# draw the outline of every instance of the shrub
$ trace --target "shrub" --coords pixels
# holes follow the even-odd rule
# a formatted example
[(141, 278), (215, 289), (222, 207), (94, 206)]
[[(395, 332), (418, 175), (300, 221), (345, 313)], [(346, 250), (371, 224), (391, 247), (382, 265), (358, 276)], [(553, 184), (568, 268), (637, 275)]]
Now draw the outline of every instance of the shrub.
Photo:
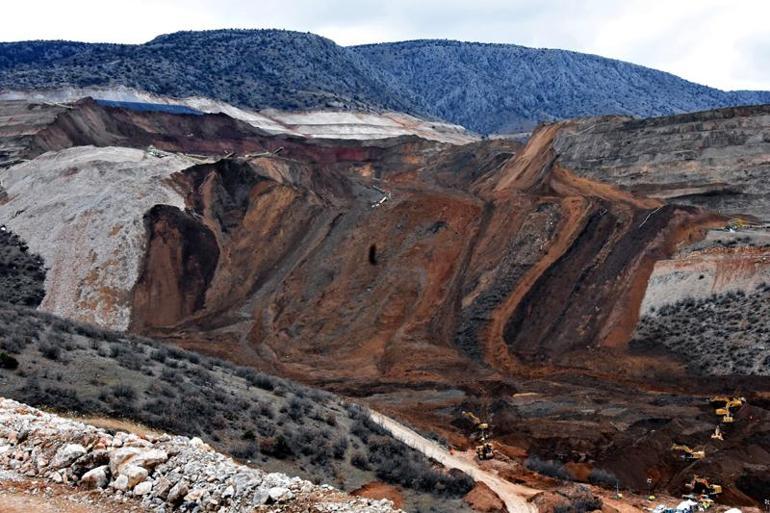
[(349, 445), (348, 439), (345, 437), (340, 437), (336, 439), (332, 446), (332, 454), (334, 458), (338, 460), (342, 460), (345, 455)]
[(150, 356), (151, 359), (161, 363), (165, 362), (168, 356), (168, 351), (164, 348), (160, 348), (153, 351), (152, 352)]
[(4, 352), (0, 352), (0, 368), (4, 369), (13, 370), (18, 369), (19, 363), (17, 359), (11, 356)]
[(529, 469), (544, 475), (563, 480), (569, 480), (570, 478), (569, 474), (561, 462), (550, 460), (543, 460), (535, 456), (531, 456), (525, 460), (525, 466)]
[(614, 488), (619, 485), (619, 481), (616, 476), (612, 473), (603, 469), (593, 468), (588, 477), (588, 481), (593, 484), (607, 487)]
[(57, 346), (45, 343), (41, 343), (39, 346), (39, 350), (42, 355), (46, 358), (50, 360), (57, 360), (60, 358), (61, 352), (60, 348)]
[(357, 451), (351, 456), (351, 464), (355, 467), (361, 470), (370, 470), (369, 459), (363, 452)]
[(260, 450), (265, 454), (278, 459), (284, 459), (294, 454), (291, 447), (284, 435), (280, 434), (274, 437), (263, 439), (260, 445)]
[(116, 398), (122, 399), (127, 401), (132, 402), (136, 400), (137, 394), (134, 388), (128, 385), (120, 384), (112, 386), (112, 395)]

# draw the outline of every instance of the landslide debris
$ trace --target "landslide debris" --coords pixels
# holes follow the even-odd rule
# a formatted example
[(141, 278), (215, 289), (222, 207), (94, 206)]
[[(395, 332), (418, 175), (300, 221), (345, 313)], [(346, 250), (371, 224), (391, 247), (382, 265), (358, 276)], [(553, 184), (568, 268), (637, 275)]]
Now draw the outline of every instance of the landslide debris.
[[(575, 121), (541, 127), (524, 147), (506, 140), (487, 140), (459, 147), (409, 138), (371, 143), (348, 141), (309, 142), (286, 138), (239, 139), (260, 148), (259, 154), (205, 159), (172, 175), (178, 205), (152, 205), (142, 212), (143, 244), (130, 299), (131, 329), (186, 347), (367, 399), (383, 411), (467, 446), (456, 420), (462, 410), (480, 411), (488, 403), (495, 416), (495, 439), (517, 461), (531, 455), (561, 465), (583, 480), (606, 470), (631, 490), (643, 490), (652, 475), (657, 489), (679, 494), (695, 472), (725, 486), (724, 503), (758, 505), (767, 464), (767, 377), (755, 375), (698, 375), (688, 369), (686, 359), (708, 358), (698, 347), (674, 354), (664, 337), (640, 348), (629, 344), (640, 317), (665, 302), (754, 287), (768, 273), (762, 177), (767, 140), (764, 108), (745, 108), (635, 122), (615, 119)], [(706, 459), (693, 464), (672, 454), (671, 444), (709, 444), (717, 421), (707, 400), (710, 394), (745, 394), (751, 406), (738, 416), (721, 446), (709, 447)], [(67, 353), (34, 343), (11, 355), (55, 390), (57, 381), (41, 367)], [(750, 371), (741, 361), (763, 341), (762, 333), (745, 330), (745, 338), (729, 340), (741, 362), (720, 353), (710, 363), (716, 372)], [(751, 243), (727, 242), (730, 218), (712, 210), (725, 202), (726, 196), (751, 224)], [(359, 455), (349, 449), (343, 471), (373, 480), (379, 452)], [(173, 116), (164, 112), (127, 115), (125, 127), (154, 125), (174, 127)], [(162, 378), (164, 365), (147, 362), (148, 348), (130, 378), (144, 388), (143, 368)], [(230, 137), (207, 139), (209, 151), (219, 156), (241, 146)], [(196, 377), (185, 375), (179, 381), (194, 395), (215, 402), (219, 396), (193, 387)], [(125, 357), (112, 345), (131, 345), (122, 338), (97, 344), (115, 361)], [(76, 356), (115, 369), (103, 356), (75, 348)], [(238, 430), (212, 429), (225, 442), (234, 441), (247, 423)], [(107, 387), (104, 401), (89, 390), (89, 398), (109, 411), (113, 393)], [(739, 195), (713, 186), (724, 180), (741, 184)], [(137, 389), (137, 407), (158, 397)], [(48, 280), (68, 283), (68, 275), (49, 273)], [(215, 370), (211, 379), (230, 382), (224, 370)], [(163, 398), (161, 411), (183, 399)], [(111, 225), (92, 224), (101, 238)], [(687, 176), (693, 176), (695, 190), (685, 193)], [(165, 149), (184, 149), (180, 136)], [(208, 124), (206, 116), (190, 116), (194, 123)], [(122, 405), (132, 392), (116, 391)], [(27, 380), (18, 378), (13, 387), (21, 392)], [(56, 366), (66, 383), (68, 365)], [(376, 266), (370, 263), (371, 248), (375, 247)], [(267, 446), (280, 454), (285, 445)], [(355, 420), (341, 416), (338, 426)], [(124, 144), (142, 144), (127, 136)], [(667, 165), (677, 177), (670, 183)], [(362, 443), (354, 434), (348, 444)]]

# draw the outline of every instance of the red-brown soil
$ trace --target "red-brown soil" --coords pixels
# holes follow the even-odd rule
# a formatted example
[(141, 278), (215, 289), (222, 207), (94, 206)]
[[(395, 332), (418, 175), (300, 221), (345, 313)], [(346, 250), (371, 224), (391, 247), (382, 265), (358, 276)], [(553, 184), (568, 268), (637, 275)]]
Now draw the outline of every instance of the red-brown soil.
[(352, 495), (374, 499), (387, 499), (393, 502), (396, 508), (404, 508), (404, 498), (402, 493), (397, 487), (378, 481), (373, 481), (349, 493)]
[[(460, 419), (462, 409), (493, 413), (493, 434), (504, 455), (528, 454), (569, 463), (578, 479), (594, 468), (613, 472), (626, 488), (645, 493), (649, 477), (655, 489), (679, 494), (694, 473), (724, 485), (723, 503), (754, 506), (765, 498), (770, 467), (770, 381), (756, 376), (701, 377), (663, 347), (629, 348), (653, 266), (706, 236), (707, 229), (726, 224), (717, 207), (721, 201), (761, 218), (765, 197), (748, 189), (765, 187), (760, 179), (744, 184), (742, 152), (749, 152), (756, 178), (765, 164), (766, 108), (738, 109), (713, 117), (709, 113), (647, 121), (609, 120), (559, 123), (539, 128), (525, 147), (513, 141), (489, 140), (458, 147), (410, 138), (365, 143), (353, 141), (312, 141), (270, 136), (223, 116), (190, 117), (122, 111), (85, 102), (27, 140), (27, 156), (73, 144), (144, 146), (220, 156), (220, 160), (186, 169), (173, 181), (188, 200), (185, 211), (159, 205), (146, 214), (148, 245), (142, 273), (133, 292), (132, 330), (367, 400), (381, 411), (467, 448), (470, 427)], [(745, 394), (750, 404), (728, 428), (723, 445), (709, 439), (718, 421), (706, 399), (714, 394)], [(669, 449), (674, 442), (707, 447), (706, 460), (684, 461)], [(739, 180), (744, 188), (722, 199), (714, 184)], [(724, 148), (714, 134), (733, 130), (744, 143)], [(681, 184), (692, 174), (696, 192)], [(658, 162), (672, 162), (674, 178)], [(246, 154), (284, 148), (276, 155)], [(679, 188), (673, 196), (664, 193), (668, 185)], [(698, 148), (682, 158), (688, 144)]]
[(467, 503), (476, 511), (480, 513), (509, 513), (503, 502), (485, 483), (477, 483), (475, 487), (464, 498)]

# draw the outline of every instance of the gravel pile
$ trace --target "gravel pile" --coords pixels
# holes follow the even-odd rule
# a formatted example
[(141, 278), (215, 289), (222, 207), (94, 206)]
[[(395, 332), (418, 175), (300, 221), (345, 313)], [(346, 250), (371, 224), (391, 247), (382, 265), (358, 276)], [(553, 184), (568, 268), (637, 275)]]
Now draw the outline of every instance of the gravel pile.
[(117, 498), (127, 498), (156, 513), (177, 512), (289, 512), (392, 513), (397, 511), (389, 500), (354, 499), (327, 485), (318, 486), (298, 478), (278, 473), (268, 473), (238, 464), (231, 459), (214, 451), (200, 439), (166, 435), (142, 437), (121, 431), (112, 435), (101, 429), (40, 411), (15, 401), (0, 398), (0, 479), (4, 471), (87, 489), (98, 489)]

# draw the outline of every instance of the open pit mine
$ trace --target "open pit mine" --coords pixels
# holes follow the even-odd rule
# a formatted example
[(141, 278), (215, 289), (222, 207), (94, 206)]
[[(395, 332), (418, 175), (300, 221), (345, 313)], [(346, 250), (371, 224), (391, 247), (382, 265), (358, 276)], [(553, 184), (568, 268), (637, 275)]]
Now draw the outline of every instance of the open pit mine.
[[(477, 137), (457, 127), (390, 115), (257, 114), (199, 100), (172, 108), (153, 97), (154, 105), (41, 95), (0, 101), (0, 221), (45, 267), (39, 310), (77, 322), (148, 338), (329, 391), (372, 409), (372, 418), (396, 437), (449, 468), (459, 468), (478, 482), (468, 503), (479, 511), (579, 511), (574, 494), (589, 490), (606, 513), (677, 506), (684, 494), (696, 503), (758, 511), (770, 495), (770, 106), (740, 107), (642, 120), (615, 116), (562, 121), (539, 126), (527, 140)], [(0, 371), (0, 396), (24, 400), (11, 383)], [(294, 483), (302, 498), (317, 491), (310, 484)]]

